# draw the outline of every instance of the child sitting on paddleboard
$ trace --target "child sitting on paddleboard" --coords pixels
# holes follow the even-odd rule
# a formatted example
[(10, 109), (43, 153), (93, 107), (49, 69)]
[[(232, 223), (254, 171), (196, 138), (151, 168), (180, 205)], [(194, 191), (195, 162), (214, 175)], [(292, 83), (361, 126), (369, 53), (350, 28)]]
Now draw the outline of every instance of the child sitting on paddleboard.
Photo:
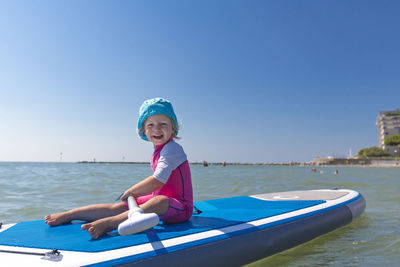
[(142, 210), (146, 213), (156, 213), (161, 221), (165, 223), (176, 223), (186, 221), (191, 217), (193, 209), (193, 194), (190, 169), (186, 155), (181, 146), (174, 141), (178, 133), (178, 125), (176, 116), (171, 103), (167, 100), (162, 98), (155, 98), (144, 101), (139, 111), (138, 130), (139, 136), (144, 140), (152, 142), (154, 146), (154, 152), (151, 161), (151, 166), (154, 173), (125, 191), (121, 198), (122, 202), (115, 204), (99, 204), (73, 209), (65, 212), (48, 215), (44, 218), (46, 223), (53, 226), (71, 222), (73, 220), (82, 220), (90, 222), (82, 225), (82, 229), (87, 231), (95, 240), (104, 234), (117, 228), (119, 224), (128, 219), (128, 210), (126, 202), (129, 196), (136, 198), (137, 203)]

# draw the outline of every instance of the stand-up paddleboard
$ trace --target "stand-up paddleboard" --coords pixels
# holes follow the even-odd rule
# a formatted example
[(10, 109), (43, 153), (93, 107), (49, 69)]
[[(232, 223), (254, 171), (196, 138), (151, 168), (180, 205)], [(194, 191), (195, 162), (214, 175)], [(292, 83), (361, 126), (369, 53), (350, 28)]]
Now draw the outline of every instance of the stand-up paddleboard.
[(322, 190), (294, 191), (200, 201), (194, 204), (202, 213), (196, 214), (187, 222), (169, 225), (160, 223), (151, 229), (132, 235), (124, 236), (115, 231), (93, 241), (88, 234), (80, 228), (80, 222), (53, 227), (48, 226), (43, 220), (23, 222), (10, 225), (3, 225), (0, 230), (0, 261), (2, 266), (110, 266), (115, 265), (164, 266), (238, 266), (249, 263), (295, 246), (350, 223), (364, 211), (366, 203), (361, 194), (351, 190), (340, 189), (336, 190)]

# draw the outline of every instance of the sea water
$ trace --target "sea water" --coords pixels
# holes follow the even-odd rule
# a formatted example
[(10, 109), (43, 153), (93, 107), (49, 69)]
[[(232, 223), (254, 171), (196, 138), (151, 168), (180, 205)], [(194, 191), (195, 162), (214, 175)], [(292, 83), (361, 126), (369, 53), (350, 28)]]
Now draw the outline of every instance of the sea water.
[[(191, 165), (195, 201), (217, 198), (281, 191), (334, 188), (347, 188), (361, 192), (366, 200), (367, 206), (365, 213), (351, 224), (322, 236), (297, 247), (250, 264), (249, 266), (371, 266), (379, 265), (398, 266), (400, 258), (400, 168), (350, 167), (318, 167), (316, 172), (311, 172), (311, 167), (287, 166), (233, 165), (212, 165), (205, 167), (198, 165)], [(42, 219), (45, 215), (70, 209), (75, 207), (97, 203), (112, 203), (118, 195), (137, 182), (151, 174), (151, 170), (149, 164), (101, 164), (57, 163), (16, 163), (0, 162), (0, 221), (4, 224), (30, 220)], [(336, 169), (340, 172), (334, 175)]]

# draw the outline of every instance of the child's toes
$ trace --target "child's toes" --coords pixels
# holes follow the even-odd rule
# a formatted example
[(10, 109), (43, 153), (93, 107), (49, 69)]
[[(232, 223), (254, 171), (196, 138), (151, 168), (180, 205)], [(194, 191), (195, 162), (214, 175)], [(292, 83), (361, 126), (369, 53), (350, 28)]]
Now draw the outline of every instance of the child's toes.
[(81, 226), (81, 230), (82, 229), (86, 231), (89, 231), (90, 227), (91, 229), (91, 224), (84, 224)]

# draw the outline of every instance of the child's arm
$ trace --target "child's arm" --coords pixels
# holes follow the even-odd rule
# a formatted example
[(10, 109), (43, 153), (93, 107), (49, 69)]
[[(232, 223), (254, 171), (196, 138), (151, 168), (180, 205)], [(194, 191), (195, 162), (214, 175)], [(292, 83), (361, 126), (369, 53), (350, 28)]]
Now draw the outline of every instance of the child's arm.
[(138, 195), (141, 195), (153, 192), (158, 189), (162, 187), (164, 184), (152, 176), (150, 176), (135, 185), (134, 185), (130, 188), (124, 192), (125, 193), (121, 196), (121, 200), (126, 201), (129, 196), (133, 196), (134, 197)]

